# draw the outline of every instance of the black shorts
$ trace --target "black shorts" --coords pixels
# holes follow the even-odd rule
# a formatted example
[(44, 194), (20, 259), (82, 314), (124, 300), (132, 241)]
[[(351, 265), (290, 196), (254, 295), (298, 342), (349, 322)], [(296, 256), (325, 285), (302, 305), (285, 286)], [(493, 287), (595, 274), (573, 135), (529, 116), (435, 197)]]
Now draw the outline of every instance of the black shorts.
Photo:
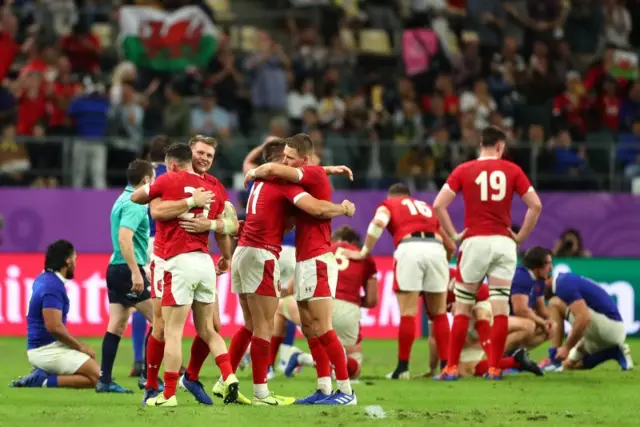
[(139, 294), (132, 292), (131, 272), (127, 264), (109, 264), (106, 275), (106, 282), (107, 286), (109, 303), (114, 304), (120, 304), (126, 307), (131, 307), (150, 298), (150, 284), (144, 271), (142, 266), (138, 266), (142, 275), (144, 283), (144, 291)]

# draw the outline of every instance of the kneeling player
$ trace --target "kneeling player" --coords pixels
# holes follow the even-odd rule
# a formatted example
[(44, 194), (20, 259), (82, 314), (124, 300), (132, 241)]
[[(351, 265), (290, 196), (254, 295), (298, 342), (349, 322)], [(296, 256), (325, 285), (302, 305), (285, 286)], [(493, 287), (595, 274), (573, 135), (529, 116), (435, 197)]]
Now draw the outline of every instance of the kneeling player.
[[(377, 304), (378, 291), (377, 270), (373, 257), (369, 255), (360, 261), (350, 260), (343, 255), (346, 250), (355, 252), (359, 250), (360, 242), (360, 237), (351, 227), (344, 226), (335, 231), (332, 237), (332, 249), (338, 262), (338, 277), (336, 295), (334, 303), (332, 320), (334, 328), (339, 339), (347, 353), (347, 368), (350, 379), (356, 379), (360, 373), (362, 361), (362, 356), (360, 342), (360, 320), (361, 314), (360, 307), (371, 308)], [(285, 370), (285, 375), (290, 377), (299, 366), (313, 364), (312, 358), (308, 355), (301, 353), (293, 353)], [(288, 310), (289, 314), (296, 313), (292, 310)], [(361, 290), (364, 290), (364, 296), (361, 296)]]
[(551, 317), (559, 326), (559, 337), (564, 336), (563, 325), (565, 318), (571, 323), (572, 329), (564, 343), (558, 347), (555, 356), (555, 361), (563, 362), (562, 369), (591, 369), (608, 360), (615, 360), (624, 371), (634, 368), (629, 347), (626, 343), (626, 330), (620, 313), (615, 303), (604, 289), (591, 280), (572, 273), (564, 273), (559, 275), (551, 281), (546, 284), (545, 294), (552, 297), (549, 302), (549, 309)]

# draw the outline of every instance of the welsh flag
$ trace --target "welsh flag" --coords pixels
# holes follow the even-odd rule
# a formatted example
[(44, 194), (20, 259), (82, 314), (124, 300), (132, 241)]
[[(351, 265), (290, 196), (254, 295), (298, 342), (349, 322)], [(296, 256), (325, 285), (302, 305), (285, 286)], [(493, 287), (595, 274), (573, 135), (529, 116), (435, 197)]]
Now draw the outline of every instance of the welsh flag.
[(119, 42), (124, 57), (140, 67), (165, 72), (179, 72), (190, 66), (201, 67), (206, 66), (214, 55), (218, 46), (217, 30), (213, 23), (201, 9), (195, 6), (184, 7), (171, 12), (145, 7), (125, 6), (120, 9), (119, 15), (120, 31)]

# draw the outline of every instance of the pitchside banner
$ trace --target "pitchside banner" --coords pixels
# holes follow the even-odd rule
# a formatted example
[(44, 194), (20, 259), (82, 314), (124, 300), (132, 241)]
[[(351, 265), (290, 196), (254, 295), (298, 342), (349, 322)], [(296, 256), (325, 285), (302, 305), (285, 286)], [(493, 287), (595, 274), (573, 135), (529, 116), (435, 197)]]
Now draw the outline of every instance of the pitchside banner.
[[(109, 215), (113, 203), (120, 193), (116, 190), (68, 190), (2, 189), (0, 193), (0, 224), (4, 216), (4, 228), (0, 225), (0, 252), (15, 253), (43, 252), (49, 243), (59, 238), (65, 238), (73, 242), (80, 253), (107, 253), (112, 251), (109, 230)], [(570, 228), (577, 229), (582, 235), (585, 247), (596, 257), (640, 257), (640, 197), (627, 194), (616, 195), (600, 193), (550, 193), (541, 195), (544, 208), (539, 222), (533, 234), (524, 245), (524, 249), (533, 245), (553, 246), (556, 240), (563, 231)], [(377, 206), (387, 196), (383, 191), (335, 191), (333, 195), (334, 201), (352, 200), (357, 208), (356, 215), (353, 219), (339, 218), (334, 221), (334, 226), (348, 224), (364, 235)], [(452, 218), (459, 231), (463, 228), (464, 208), (462, 198), (458, 197), (449, 209)], [(385, 233), (374, 250), (374, 255), (391, 255), (393, 251), (392, 239)], [(520, 200), (515, 200), (513, 206), (513, 223), (522, 223), (526, 208)], [(436, 193), (418, 193), (417, 197), (429, 203), (433, 203)], [(228, 194), (233, 202), (238, 200), (236, 191)]]
[[(67, 282), (67, 290), (70, 300), (70, 309), (67, 325), (73, 335), (99, 337), (103, 335), (108, 321), (108, 304), (105, 280), (105, 273), (110, 255), (80, 254), (78, 258), (75, 278)], [(638, 261), (627, 259), (602, 259), (574, 260), (555, 261), (555, 273), (570, 271), (590, 277), (600, 284), (616, 301), (625, 323), (627, 334), (638, 334), (640, 330), (640, 295), (636, 298), (635, 291), (640, 292), (640, 270)], [(0, 254), (0, 336), (25, 336), (27, 309), (33, 282), (43, 268), (43, 256), (34, 254)], [(393, 293), (393, 259), (389, 257), (376, 257), (379, 274), (379, 303), (375, 309), (362, 309), (362, 333), (365, 338), (396, 338), (400, 316), (399, 309)], [(223, 336), (230, 337), (243, 321), (236, 295), (230, 292), (229, 274), (224, 274), (218, 278), (218, 294)], [(194, 335), (193, 324), (189, 322), (187, 334)]]

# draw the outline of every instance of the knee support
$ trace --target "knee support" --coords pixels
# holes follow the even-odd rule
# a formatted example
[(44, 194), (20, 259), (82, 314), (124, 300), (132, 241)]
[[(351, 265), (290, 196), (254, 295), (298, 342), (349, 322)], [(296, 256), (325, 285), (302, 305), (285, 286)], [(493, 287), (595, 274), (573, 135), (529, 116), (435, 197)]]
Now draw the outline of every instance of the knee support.
[(469, 290), (462, 287), (463, 286), (456, 281), (454, 289), (455, 301), (462, 304), (469, 305), (474, 305), (476, 300), (476, 294)]
[(495, 301), (508, 302), (510, 297), (510, 289), (501, 287), (493, 287), (495, 288), (490, 288), (489, 293), (489, 299), (493, 301)]

